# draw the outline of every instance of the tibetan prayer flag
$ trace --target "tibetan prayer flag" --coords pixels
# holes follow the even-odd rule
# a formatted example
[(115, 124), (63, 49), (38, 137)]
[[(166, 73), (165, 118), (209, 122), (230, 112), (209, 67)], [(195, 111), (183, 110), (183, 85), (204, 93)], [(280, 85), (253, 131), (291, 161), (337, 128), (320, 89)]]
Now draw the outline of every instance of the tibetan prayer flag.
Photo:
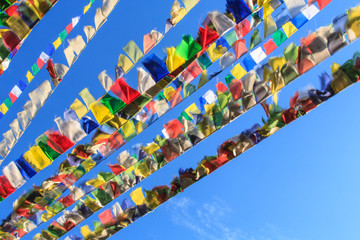
[(246, 3), (242, 0), (227, 0), (226, 9), (226, 11), (230, 12), (235, 17), (236, 23), (239, 23), (244, 19), (251, 14), (251, 11)]
[(237, 79), (241, 79), (244, 75), (245, 76), (247, 72), (246, 72), (242, 66), (238, 63), (238, 64), (234, 66), (235, 67), (231, 70), (231, 74)]
[(245, 36), (250, 32), (252, 28), (251, 27), (251, 23), (246, 19), (243, 20), (243, 21), (235, 26), (235, 31), (238, 38), (239, 39), (243, 38)]
[(289, 44), (284, 50), (284, 56), (286, 60), (287, 61), (292, 62), (293, 64), (297, 64), (296, 63), (298, 56), (298, 49), (300, 48), (293, 43)]
[(72, 104), (70, 105), (70, 109), (74, 110), (79, 119), (80, 119), (87, 113), (87, 109), (83, 103), (79, 100), (76, 98)]
[(127, 43), (127, 44), (123, 49), (133, 62), (136, 63), (143, 57), (143, 54), (140, 49), (132, 39), (131, 41)]
[(225, 15), (217, 10), (216, 10), (209, 13), (208, 12), (208, 17), (209, 17), (211, 21), (214, 25), (218, 34), (221, 36), (229, 30), (235, 27), (235, 22), (234, 22), (229, 18)]
[(124, 102), (125, 104), (129, 104), (134, 101), (134, 100), (140, 96), (140, 93), (134, 89), (129, 86), (124, 80), (123, 78), (118, 78), (115, 83), (111, 86), (110, 90)]
[(28, 151), (24, 153), (23, 158), (31, 165), (34, 170), (38, 172), (44, 168), (51, 164), (51, 160), (45, 155), (39, 146), (32, 146)]
[(136, 205), (143, 205), (146, 201), (142, 191), (142, 187), (138, 188), (131, 192), (130, 195), (131, 198)]
[(245, 67), (246, 71), (250, 71), (251, 70), (257, 65), (253, 58), (250, 56), (246, 56), (243, 60), (243, 64)]
[(258, 29), (255, 29), (252, 36), (251, 35), (250, 49), (249, 47), (250, 51), (252, 49), (260, 43), (261, 43), (262, 39), (261, 38), (260, 33)]
[(175, 0), (172, 6), (170, 13), (171, 17), (171, 21), (173, 25), (176, 25), (187, 13), (186, 9), (182, 7), (180, 7), (180, 3), (176, 0)]
[(254, 50), (255, 51), (250, 52), (251, 57), (255, 60), (256, 64), (257, 64), (264, 60), (267, 56), (266, 54), (261, 47), (259, 47)]
[(206, 27), (205, 29), (200, 27), (199, 26), (199, 30), (198, 34), (200, 39), (200, 44), (203, 49), (204, 49), (210, 44), (216, 41), (219, 37), (218, 33), (207, 26)]
[(172, 47), (165, 49), (167, 50), (167, 54), (166, 65), (169, 72), (173, 72), (174, 71), (184, 64), (186, 61), (184, 58), (177, 54), (176, 53), (176, 49), (173, 47)]
[(116, 114), (118, 112), (127, 105), (122, 101), (119, 99), (114, 97), (107, 93), (100, 99), (100, 100), (102, 104), (108, 108), (112, 114)]
[(158, 82), (167, 75), (169, 74), (165, 62), (164, 62), (154, 54), (152, 54), (146, 58), (142, 63), (145, 68), (149, 71), (156, 83), (157, 82)]
[(285, 33), (285, 34), (287, 37), (288, 39), (291, 36), (298, 30), (291, 22), (287, 22), (287, 23), (283, 25), (283, 29)]
[(321, 10), (328, 5), (331, 1), (332, 0), (316, 0), (318, 4), (320, 10)]
[(299, 29), (307, 22), (308, 22), (308, 19), (302, 12), (300, 13), (295, 17), (291, 20), (291, 21), (296, 28)]
[(271, 15), (270, 15), (265, 18), (264, 19), (264, 38), (267, 38), (270, 34), (274, 33), (277, 29), (277, 26), (274, 20)]
[(307, 7), (306, 7), (301, 11), (304, 16), (309, 20), (310, 20), (315, 16), (318, 14), (319, 10), (313, 3), (312, 5), (311, 5)]
[(232, 46), (235, 53), (235, 60), (237, 60), (246, 53), (248, 52), (247, 48), (246, 47), (246, 40), (244, 39), (240, 39), (236, 41), (235, 41), (233, 45)]
[(29, 70), (26, 75), (27, 80), (28, 78), (28, 83), (30, 83), (34, 77)]
[(186, 60), (186, 61), (190, 59), (196, 55), (200, 50), (201, 52), (202, 47), (195, 41), (191, 35), (184, 35), (182, 40), (181, 42), (176, 48), (175, 54)]
[(287, 38), (285, 34), (280, 30), (280, 29), (276, 31), (272, 36), (274, 41), (277, 46), (280, 46)]
[(133, 66), (133, 64), (129, 58), (122, 54), (120, 54), (119, 57), (118, 62), (118, 66), (122, 68), (125, 73), (127, 73)]
[(108, 121), (114, 117), (114, 116), (107, 107), (100, 102), (93, 102), (90, 106), (90, 110), (91, 110), (95, 118), (100, 125)]
[(300, 12), (302, 8), (306, 6), (306, 5), (304, 0), (284, 0), (284, 1), (289, 12), (292, 17), (295, 17)]
[(272, 40), (274, 39), (270, 39), (265, 43), (264, 44), (264, 48), (267, 55), (268, 55), (274, 51), (277, 47), (274, 41)]
[(79, 94), (85, 103), (88, 109), (89, 107), (90, 109), (90, 105), (94, 102), (96, 102), (95, 98), (93, 97), (87, 88), (84, 88)]

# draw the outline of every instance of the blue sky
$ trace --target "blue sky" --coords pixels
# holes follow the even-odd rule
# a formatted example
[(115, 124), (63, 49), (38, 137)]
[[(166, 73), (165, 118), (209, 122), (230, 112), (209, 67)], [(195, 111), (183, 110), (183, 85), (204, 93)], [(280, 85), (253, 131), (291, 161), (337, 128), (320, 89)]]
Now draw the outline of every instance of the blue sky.
[[(296, 121), (186, 190), (145, 217), (119, 232), (110, 239), (130, 238), (163, 239), (280, 239), (359, 239), (360, 233), (359, 215), (360, 206), (359, 148), (358, 120), (360, 115), (356, 98), (360, 86), (356, 84), (338, 95), (306, 116)], [(28, 128), (3, 164), (16, 159), (32, 145), (37, 137), (46, 130), (57, 125), (52, 121), (69, 106), (80, 90), (86, 86), (97, 99), (104, 92), (96, 76), (104, 69), (113, 77), (113, 70), (122, 47), (131, 39), (142, 46), (142, 36), (155, 28), (163, 32), (165, 21), (168, 17), (172, 2), (159, 0), (150, 1), (138, 0), (120, 2), (100, 30)], [(63, 0), (58, 3), (35, 28), (1, 79), (1, 101), (36, 60), (39, 55), (73, 17), (79, 13), (87, 2), (76, 2)], [(147, 190), (154, 186), (168, 184), (179, 168), (195, 166), (205, 155), (214, 155), (217, 147), (221, 142), (260, 121), (264, 114), (262, 108), (258, 106), (227, 126), (140, 183)], [(202, 0), (199, 4), (178, 24), (152, 52), (162, 57), (165, 47), (178, 45), (183, 34), (191, 34), (195, 36), (199, 25), (209, 11), (215, 9), (224, 11), (226, 1), (212, 0)], [(334, 61), (342, 63), (351, 57), (356, 50), (360, 50), (360, 42), (355, 42), (298, 79), (281, 92), (279, 104), (287, 107), (289, 98), (298, 89), (310, 84), (318, 86), (318, 75), (323, 71), (329, 72), (330, 66)], [(356, 1), (346, 0), (333, 2), (274, 52), (270, 56), (278, 56), (291, 41), (299, 42), (300, 37), (319, 27), (330, 23), (333, 17), (356, 5)], [(163, 124), (179, 115), (182, 110), (215, 85), (214, 81), (180, 104), (120, 150), (130, 149), (132, 144), (150, 141), (162, 128)], [(30, 180), (17, 191), (24, 192), (34, 184), (39, 184), (54, 173), (65, 157), (60, 157), (50, 166)], [(27, 99), (23, 95), (0, 122), (0, 129), (6, 130)], [(97, 0), (94, 7), (85, 16), (69, 37), (74, 37), (81, 32), (84, 25), (91, 24), (96, 8), (102, 2)], [(33, 81), (25, 94), (50, 77), (44, 68)], [(137, 75), (134, 68), (126, 77), (129, 84), (136, 87)], [(0, 204), (8, 210), (18, 194), (13, 194)], [(54, 62), (66, 63), (61, 51), (62, 45), (54, 56)], [(88, 174), (93, 177), (102, 169), (108, 169), (105, 162)], [(92, 224), (98, 213), (79, 225)], [(2, 220), (10, 211), (2, 211), (0, 215)], [(29, 239), (38, 231), (34, 231), (23, 239)], [(223, 80), (228, 70), (218, 77)], [(114, 162), (115, 154), (106, 161)], [(128, 193), (115, 200), (122, 201)], [(78, 233), (78, 227), (70, 232)], [(43, 223), (39, 230), (48, 225)]]

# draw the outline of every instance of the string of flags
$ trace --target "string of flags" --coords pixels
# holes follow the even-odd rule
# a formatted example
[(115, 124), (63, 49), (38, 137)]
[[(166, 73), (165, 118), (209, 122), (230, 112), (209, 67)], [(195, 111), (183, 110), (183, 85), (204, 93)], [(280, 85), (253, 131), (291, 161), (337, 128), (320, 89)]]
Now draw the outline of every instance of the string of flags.
[[(51, 85), (46, 81), (36, 89), (33, 91), (38, 93), (40, 98), (42, 99), (41, 104), (34, 104), (35, 100), (30, 97), (30, 101), (26, 102), (24, 106), (24, 111), (18, 113), (18, 119), (15, 119), (10, 125), (11, 129), (5, 133), (4, 139), (8, 136), (12, 137), (11, 131), (15, 134), (12, 126), (17, 126), (20, 124), (22, 129), (18, 135), (15, 135), (15, 141), (8, 142), (7, 146), (0, 155), (5, 158), (13, 146), (14, 146), (37, 113), (45, 103), (46, 99), (54, 92), (56, 87), (62, 80), (73, 64), (94, 36), (98, 30), (107, 19), (103, 16), (110, 14), (109, 9), (109, 3), (104, 2), (103, 7), (104, 11), (98, 9), (95, 16), (95, 29), (91, 26), (85, 26), (84, 30), (87, 40), (86, 44), (80, 35), (79, 35), (73, 39), (68, 39), (69, 45), (64, 51), (68, 64), (68, 66), (53, 62), (46, 53), (41, 53), (44, 59), (43, 63), (39, 69), (46, 63), (46, 67), (50, 75), (54, 88), (51, 92)], [(26, 88), (26, 83), (20, 80), (18, 85), (14, 86), (4, 104), (0, 105), (0, 118), (2, 117), (1, 113), (5, 114), (8, 110)], [(144, 36), (144, 51), (150, 51), (154, 46), (160, 42), (164, 35), (154, 30)], [(197, 1), (192, 1), (193, 3), (189, 6), (188, 4), (188, 11), (197, 4)], [(33, 79), (32, 75), (27, 73), (29, 83)], [(179, 20), (176, 22), (170, 19), (173, 28)], [(50, 86), (45, 91), (43, 91), (43, 85)], [(111, 3), (113, 9), (117, 3), (116, 1)], [(53, 43), (53, 45), (57, 42), (61, 44), (58, 40)], [(173, 7), (176, 5), (177, 1), (175, 1)], [(33, 94), (30, 93), (29, 96)]]
[[(345, 64), (342, 66), (333, 66), (332, 69), (334, 69), (334, 76), (337, 76), (333, 78), (335, 79), (333, 82), (330, 86), (335, 92), (339, 92), (340, 91), (347, 86), (358, 79), (358, 75), (353, 73), (356, 71), (350, 67), (353, 65)], [(308, 102), (306, 102), (302, 105), (304, 109), (311, 108), (312, 105)], [(329, 36), (325, 35), (327, 39), (330, 37), (331, 33), (332, 32), (328, 32)], [(323, 34), (324, 32), (319, 30), (317, 34)], [(315, 55), (318, 53), (316, 52), (312, 52), (311, 55)], [(305, 46), (300, 46), (303, 48), (308, 48), (308, 46), (303, 45)], [(246, 80), (243, 85), (248, 85)], [(343, 71), (347, 73), (345, 74), (339, 74), (343, 72)], [(223, 89), (223, 87), (218, 87), (217, 85), (218, 89)], [(269, 88), (273, 89), (272, 84)], [(321, 35), (320, 35), (317, 37), (325, 37)], [(205, 98), (209, 99), (209, 96)], [(304, 105), (305, 103), (309, 105)], [(242, 101), (243, 101), (244, 104), (244, 98)], [(341, 69), (340, 73), (339, 69)], [(257, 93), (256, 96), (258, 96)], [(323, 30), (325, 29), (320, 29)], [(275, 85), (278, 83), (274, 84)]]
[[(195, 168), (179, 169), (178, 176), (174, 177), (169, 185), (163, 185), (155, 187), (151, 190), (143, 190), (141, 186), (130, 193), (131, 201), (125, 197), (121, 203), (117, 202), (110, 208), (98, 214), (99, 221), (94, 222), (95, 231), (91, 231), (88, 225), (81, 227), (81, 233), (84, 239), (91, 239), (95, 237), (106, 239), (156, 208), (187, 188), (232, 160), (292, 122), (306, 115), (322, 103), (359, 80), (360, 69), (358, 67), (359, 53), (355, 53), (354, 57), (339, 68), (332, 65), (333, 79), (325, 72), (321, 77), (322, 89), (309, 88), (297, 91), (291, 99), (289, 108), (281, 108), (275, 103), (270, 104), (264, 103), (267, 119), (263, 120), (263, 124), (256, 123), (239, 134), (225, 141), (218, 147), (216, 155), (204, 157)], [(103, 181), (97, 191), (92, 191), (92, 196), (88, 196), (83, 201), (73, 202), (75, 208), (52, 222), (46, 230), (42, 230), (36, 237), (50, 237), (56, 239), (66, 234), (85, 219), (109, 204), (113, 200), (164, 165), (163, 161), (165, 154), (161, 159), (159, 151), (155, 158), (146, 153), (137, 154), (138, 159), (143, 154), (142, 159), (143, 166), (136, 168), (131, 172), (123, 172), (120, 177), (112, 174), (112, 178), (107, 175), (108, 181)], [(189, 137), (186, 132), (179, 132), (177, 136), (169, 139), (174, 139), (184, 136)], [(105, 178), (106, 174), (101, 172), (101, 179)], [(358, 72), (355, 76), (352, 71)], [(55, 208), (51, 210), (59, 210)]]

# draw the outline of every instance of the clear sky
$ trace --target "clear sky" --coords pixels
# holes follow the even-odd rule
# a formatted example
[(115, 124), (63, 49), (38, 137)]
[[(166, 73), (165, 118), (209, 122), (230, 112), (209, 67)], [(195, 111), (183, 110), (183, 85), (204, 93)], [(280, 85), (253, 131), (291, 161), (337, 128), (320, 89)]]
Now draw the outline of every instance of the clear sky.
[[(306, 116), (296, 121), (192, 186), (151, 213), (122, 230), (110, 239), (249, 239), (253, 240), (322, 239), (360, 239), (360, 175), (358, 121), (360, 116), (357, 98), (360, 86), (356, 84), (330, 100)], [(173, 1), (156, 0), (150, 1), (141, 0), (125, 1), (120, 2), (54, 93), (43, 107), (2, 165), (14, 160), (34, 144), (35, 138), (48, 129), (56, 126), (53, 119), (58, 116), (70, 105), (84, 87), (88, 87), (95, 98), (99, 98), (104, 91), (96, 76), (105, 69), (114, 79), (114, 69), (118, 56), (128, 41), (133, 40), (142, 48), (142, 36), (155, 28), (162, 32)], [(0, 77), (0, 101), (4, 99), (17, 81), (25, 76), (26, 72), (36, 60), (42, 50), (57, 38), (57, 34), (80, 12), (87, 1), (58, 0), (59, 2), (34, 29), (4, 75)], [(217, 146), (223, 141), (260, 122), (264, 113), (261, 107), (257, 106), (189, 151), (143, 181), (139, 185), (146, 189), (169, 183), (180, 167), (193, 167), (206, 155), (215, 155)], [(208, 11), (216, 9), (225, 11), (225, 0), (201, 0), (199, 4), (178, 24), (152, 52), (163, 58), (165, 48), (179, 44), (183, 34), (196, 35), (199, 26)], [(284, 89), (279, 96), (281, 106), (288, 107), (289, 98), (297, 90), (310, 84), (319, 87), (318, 75), (324, 71), (330, 72), (330, 65), (335, 61), (341, 64), (351, 57), (355, 51), (360, 50), (358, 41), (331, 57)], [(321, 26), (329, 24), (334, 17), (360, 2), (351, 0), (334, 0), (331, 4), (283, 44), (272, 56), (281, 55), (284, 47), (293, 41), (298, 44), (301, 37)], [(190, 104), (215, 85), (214, 80), (177, 106), (117, 152), (131, 148), (132, 144), (150, 142), (168, 120), (175, 118)], [(15, 193), (1, 203), (2, 210), (0, 214), (1, 219), (9, 214), (13, 201), (34, 184), (39, 184), (54, 173), (65, 157), (63, 156), (30, 180)], [(0, 129), (4, 132), (29, 97), (22, 96), (0, 122)], [(74, 37), (81, 32), (84, 25), (92, 24), (96, 6), (101, 5), (101, 1), (96, 0), (95, 5), (85, 16), (69, 37)], [(50, 79), (44, 68), (23, 94), (27, 94), (44, 80)], [(102, 169), (108, 170), (105, 163), (114, 162), (117, 153), (87, 174), (88, 180)], [(135, 67), (126, 77), (129, 84), (135, 87), (138, 81)], [(54, 62), (66, 62), (60, 46), (54, 57)], [(23, 239), (29, 239), (49, 224), (44, 224)], [(79, 225), (91, 224), (97, 218), (97, 213)], [(115, 200), (120, 202), (130, 194), (125, 194)], [(219, 79), (223, 80), (229, 70), (219, 75)], [(69, 233), (77, 234), (81, 228), (77, 227)], [(79, 143), (88, 142), (88, 137)]]

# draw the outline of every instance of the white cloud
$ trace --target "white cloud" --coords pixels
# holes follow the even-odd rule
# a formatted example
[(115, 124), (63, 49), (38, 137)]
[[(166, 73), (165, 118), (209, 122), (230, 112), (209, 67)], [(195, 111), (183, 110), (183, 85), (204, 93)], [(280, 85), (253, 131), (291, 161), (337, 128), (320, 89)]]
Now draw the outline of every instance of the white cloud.
[(193, 201), (190, 198), (178, 196), (169, 201), (169, 204), (166, 205), (171, 217), (172, 222), (177, 225), (192, 231), (196, 239), (216, 240), (220, 239), (229, 240), (295, 240), (295, 238), (291, 238), (281, 233), (281, 230), (275, 226), (269, 223), (264, 223), (264, 226), (256, 234), (249, 233), (243, 230), (237, 223), (232, 220), (237, 218), (229, 205), (218, 197), (214, 197), (205, 203), (200, 204)]

